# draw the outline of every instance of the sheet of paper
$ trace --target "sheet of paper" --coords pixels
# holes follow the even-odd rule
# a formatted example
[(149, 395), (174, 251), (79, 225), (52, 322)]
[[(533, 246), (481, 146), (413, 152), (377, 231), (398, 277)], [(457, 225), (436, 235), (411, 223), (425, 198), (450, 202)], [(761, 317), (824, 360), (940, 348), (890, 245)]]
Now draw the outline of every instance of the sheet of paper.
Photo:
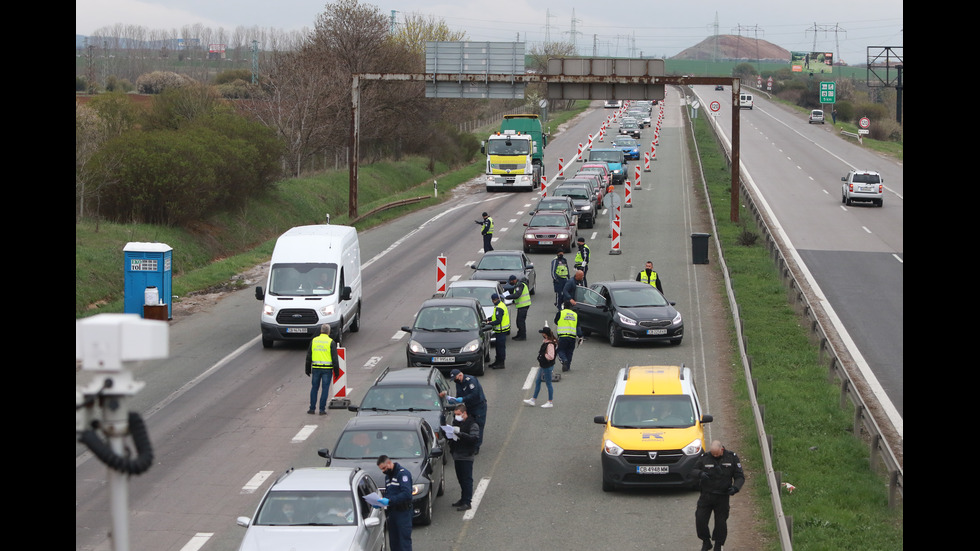
[(364, 498), (367, 503), (372, 506), (381, 507), (386, 507), (378, 501), (381, 497), (377, 492), (372, 492), (372, 493), (365, 495)]
[(458, 440), (458, 437), (455, 431), (455, 427), (451, 425), (443, 425), (441, 428), (448, 438), (452, 440)]

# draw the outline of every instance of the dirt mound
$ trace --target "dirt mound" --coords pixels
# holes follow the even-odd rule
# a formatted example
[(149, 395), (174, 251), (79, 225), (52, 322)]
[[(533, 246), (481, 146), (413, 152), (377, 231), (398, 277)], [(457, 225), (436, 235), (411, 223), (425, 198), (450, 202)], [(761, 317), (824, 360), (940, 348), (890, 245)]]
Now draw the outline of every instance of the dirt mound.
[(746, 60), (783, 61), (788, 62), (790, 58), (790, 51), (764, 40), (734, 35), (719, 35), (710, 37), (690, 48), (686, 49), (670, 59), (681, 60)]

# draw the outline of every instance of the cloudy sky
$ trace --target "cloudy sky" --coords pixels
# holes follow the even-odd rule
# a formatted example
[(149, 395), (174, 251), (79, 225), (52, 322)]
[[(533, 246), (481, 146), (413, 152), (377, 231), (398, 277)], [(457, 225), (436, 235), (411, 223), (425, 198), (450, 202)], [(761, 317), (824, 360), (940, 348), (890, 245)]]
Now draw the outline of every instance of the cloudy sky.
[[(719, 34), (735, 34), (767, 40), (789, 50), (808, 50), (813, 48), (832, 51), (851, 64), (863, 63), (868, 46), (903, 46), (903, 4), (901, 0), (823, 0), (817, 3), (780, 0), (703, 0), (690, 3), (643, 0), (627, 0), (623, 2), (563, 0), (548, 2), (521, 0), (492, 1), (460, 0), (453, 2), (437, 0), (382, 0), (371, 3), (387, 16), (396, 9), (396, 19), (413, 12), (443, 18), (452, 28), (466, 31), (469, 40), (543, 42), (549, 30), (551, 40), (576, 41), (580, 55), (592, 55), (594, 45), (599, 56), (624, 56), (635, 55), (669, 57), (713, 34), (717, 16)], [(101, 27), (117, 24), (138, 25), (151, 29), (166, 30), (197, 24), (230, 31), (240, 26), (274, 28), (286, 31), (310, 28), (327, 2), (310, 0), (76, 0), (76, 34), (89, 35)], [(575, 29), (572, 35), (573, 12)]]

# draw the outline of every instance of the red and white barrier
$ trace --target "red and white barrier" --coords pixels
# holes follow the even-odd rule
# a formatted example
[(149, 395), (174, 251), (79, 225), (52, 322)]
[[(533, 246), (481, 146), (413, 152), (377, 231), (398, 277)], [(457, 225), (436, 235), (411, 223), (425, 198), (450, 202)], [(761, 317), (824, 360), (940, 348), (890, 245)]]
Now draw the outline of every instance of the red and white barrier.
[(653, 146), (651, 150), (651, 159), (652, 161), (656, 161), (656, 155), (655, 146)]
[(557, 176), (559, 177), (563, 176), (564, 166), (564, 160), (563, 158), (559, 158), (558, 163), (558, 172)]
[(578, 162), (582, 162), (584, 160), (583, 157), (583, 144), (579, 142), (578, 147), (578, 154), (577, 158)]
[(333, 380), (330, 389), (328, 409), (347, 409), (350, 405), (349, 393), (347, 388), (346, 379), (346, 349), (338, 346), (337, 351), (339, 361), (339, 365), (333, 367)]
[(637, 166), (635, 166), (635, 178), (634, 178), (637, 191), (642, 189), (641, 182), (641, 175), (640, 168), (637, 164)]
[(437, 259), (436, 271), (437, 275), (437, 286), (436, 293), (445, 293), (447, 289), (447, 257), (441, 254)]
[(592, 134), (589, 134), (588, 143), (587, 147), (590, 151), (592, 148), (593, 140), (594, 138)]
[(613, 220), (612, 233), (612, 247), (609, 254), (614, 255), (618, 255), (622, 253), (620, 246), (621, 236), (621, 219), (617, 217)]
[(645, 151), (644, 156), (645, 160), (644, 161), (644, 171), (646, 172), (650, 172), (650, 153)]
[(542, 196), (546, 196), (546, 190), (547, 186), (546, 181), (546, 176), (542, 175), (541, 178), (541, 188)]
[(628, 174), (625, 183), (625, 203), (624, 208), (632, 208), (632, 182), (628, 178)]

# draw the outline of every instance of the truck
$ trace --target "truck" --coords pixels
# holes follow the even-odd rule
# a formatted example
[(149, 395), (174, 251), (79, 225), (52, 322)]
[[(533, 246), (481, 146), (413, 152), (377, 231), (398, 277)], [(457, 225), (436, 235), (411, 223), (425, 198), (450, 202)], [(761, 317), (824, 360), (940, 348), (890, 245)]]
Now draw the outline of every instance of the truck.
[(545, 170), (543, 152), (547, 138), (542, 131), (541, 123), (537, 115), (529, 114), (504, 115), (500, 131), (494, 133), (483, 145), (480, 151), (487, 155), (486, 174), (487, 191), (512, 188), (534, 190), (540, 187), (542, 176)]

